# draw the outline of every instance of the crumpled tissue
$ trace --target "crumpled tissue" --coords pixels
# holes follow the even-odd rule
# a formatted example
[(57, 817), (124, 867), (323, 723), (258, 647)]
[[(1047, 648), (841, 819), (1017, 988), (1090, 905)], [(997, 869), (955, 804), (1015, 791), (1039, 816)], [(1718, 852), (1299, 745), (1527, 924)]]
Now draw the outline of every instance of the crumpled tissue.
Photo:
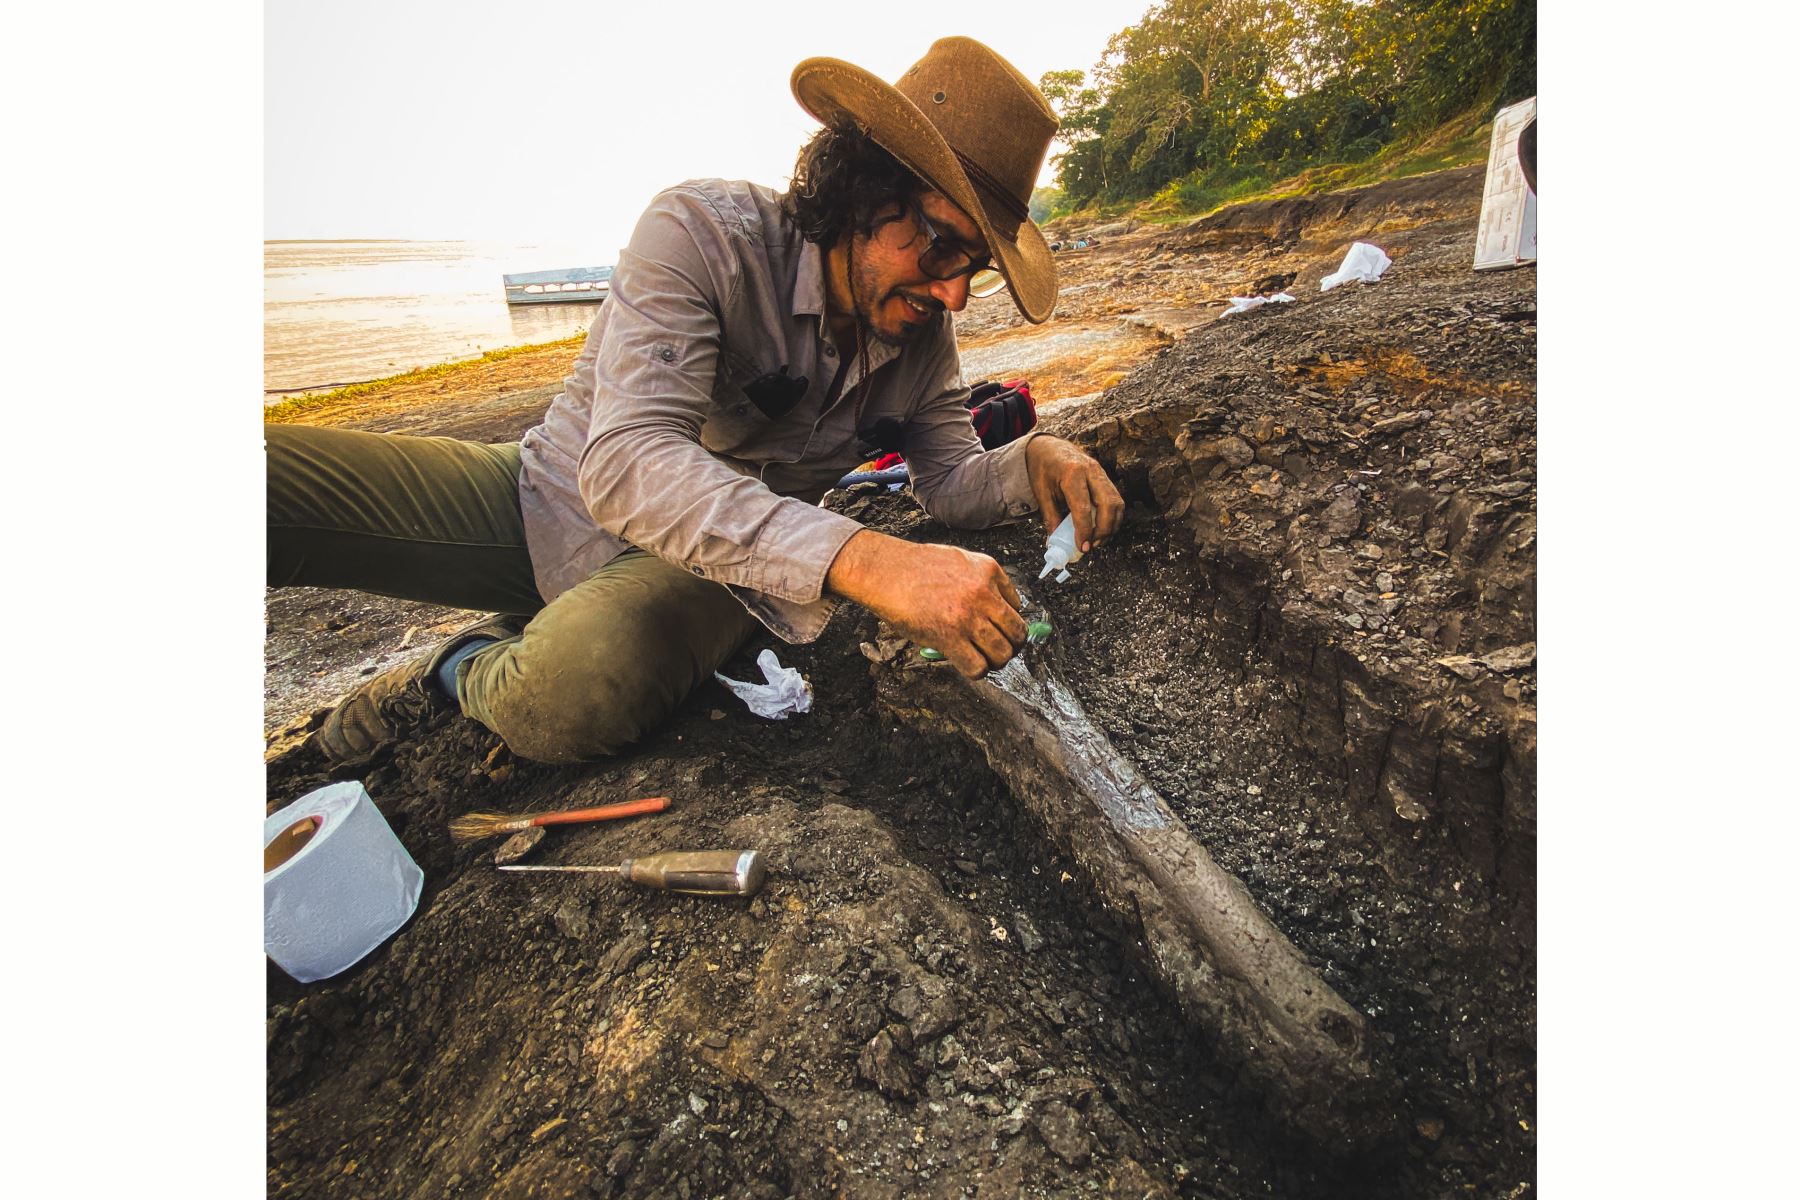
[(764, 684), (739, 682), (716, 672), (715, 677), (746, 703), (754, 714), (771, 719), (784, 719), (790, 713), (807, 713), (812, 704), (812, 688), (798, 670), (781, 666), (773, 650), (765, 648), (758, 656), (756, 661), (768, 682)]
[(1323, 278), (1320, 284), (1321, 291), (1329, 290), (1339, 284), (1353, 280), (1376, 282), (1391, 264), (1389, 256), (1378, 247), (1368, 243), (1356, 242), (1350, 248), (1338, 271)]
[(1270, 296), (1232, 297), (1228, 300), (1230, 307), (1222, 315), (1231, 315), (1253, 309), (1267, 303), (1283, 302), (1282, 303), (1292, 302), (1295, 298), (1283, 292)]

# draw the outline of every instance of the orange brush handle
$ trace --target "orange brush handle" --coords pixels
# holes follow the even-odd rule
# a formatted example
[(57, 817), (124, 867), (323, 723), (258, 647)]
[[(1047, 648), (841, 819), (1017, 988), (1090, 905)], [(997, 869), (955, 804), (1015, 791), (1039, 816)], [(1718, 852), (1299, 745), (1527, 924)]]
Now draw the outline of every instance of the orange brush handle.
[(542, 814), (532, 819), (529, 825), (542, 826), (600, 821), (660, 812), (667, 809), (672, 801), (667, 797), (655, 797), (585, 809)]

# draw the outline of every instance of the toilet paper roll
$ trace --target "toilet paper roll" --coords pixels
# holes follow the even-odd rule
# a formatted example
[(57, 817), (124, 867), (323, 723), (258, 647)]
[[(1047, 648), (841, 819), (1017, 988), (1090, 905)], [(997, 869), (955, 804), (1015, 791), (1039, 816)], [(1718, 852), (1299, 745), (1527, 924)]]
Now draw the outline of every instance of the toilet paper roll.
[(265, 873), (265, 950), (269, 957), (301, 983), (333, 976), (359, 961), (403, 925), (415, 911), (422, 887), (422, 874), (360, 782), (344, 782), (318, 789), (265, 818), (265, 848), (302, 820), (315, 818), (318, 828), (291, 857)]

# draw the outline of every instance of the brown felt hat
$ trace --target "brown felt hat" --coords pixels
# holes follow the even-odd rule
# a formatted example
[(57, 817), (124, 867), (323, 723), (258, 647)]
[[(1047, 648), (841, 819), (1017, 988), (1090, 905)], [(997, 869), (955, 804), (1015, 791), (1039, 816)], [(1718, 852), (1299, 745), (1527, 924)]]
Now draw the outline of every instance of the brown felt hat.
[(969, 38), (953, 37), (940, 40), (892, 86), (853, 64), (830, 58), (809, 58), (795, 68), (790, 85), (800, 105), (827, 126), (847, 118), (934, 189), (956, 204), (979, 225), (1019, 310), (1028, 321), (1040, 324), (1051, 315), (1057, 296), (1056, 270), (1048, 245), (1028, 214), (1029, 200), (1057, 126), (1057, 118), (1037, 88), (993, 50)]

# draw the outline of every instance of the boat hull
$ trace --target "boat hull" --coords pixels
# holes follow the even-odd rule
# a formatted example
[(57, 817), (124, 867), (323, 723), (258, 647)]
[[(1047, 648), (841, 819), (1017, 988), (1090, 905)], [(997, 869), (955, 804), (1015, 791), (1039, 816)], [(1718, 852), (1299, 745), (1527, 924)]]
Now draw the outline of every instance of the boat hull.
[(516, 295), (509, 292), (506, 299), (509, 306), (555, 304), (599, 304), (607, 297), (607, 290), (585, 292), (526, 295)]
[(604, 301), (608, 293), (612, 267), (604, 266), (511, 274), (502, 276), (506, 301), (510, 305), (585, 303), (594, 304)]

